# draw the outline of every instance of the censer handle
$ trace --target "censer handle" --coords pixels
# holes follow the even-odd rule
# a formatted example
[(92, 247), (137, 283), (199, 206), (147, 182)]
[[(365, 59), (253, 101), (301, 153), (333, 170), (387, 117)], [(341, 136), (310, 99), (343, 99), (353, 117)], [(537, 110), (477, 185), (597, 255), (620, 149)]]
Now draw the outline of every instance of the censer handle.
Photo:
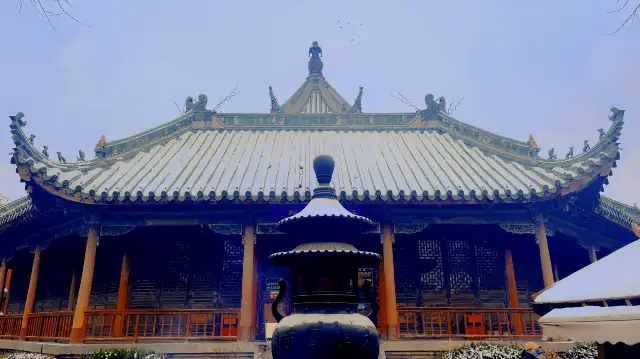
[(277, 296), (271, 306), (272, 314), (277, 322), (280, 322), (283, 318), (283, 316), (279, 313), (278, 308), (278, 306), (282, 301), (286, 292), (286, 283), (284, 279), (280, 279), (278, 283), (279, 283), (279, 291)]
[(378, 309), (378, 304), (372, 293), (372, 286), (371, 281), (367, 280), (365, 280), (363, 284), (363, 288), (362, 288), (366, 299), (370, 302), (372, 310), (368, 317), (373, 321), (377, 318)]

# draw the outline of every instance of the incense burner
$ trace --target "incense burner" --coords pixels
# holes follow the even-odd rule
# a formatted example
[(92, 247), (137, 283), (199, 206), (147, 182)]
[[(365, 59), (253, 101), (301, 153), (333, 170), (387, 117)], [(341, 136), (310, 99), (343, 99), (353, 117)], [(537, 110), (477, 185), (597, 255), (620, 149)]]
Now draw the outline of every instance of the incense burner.
[[(290, 251), (275, 253), (270, 256), (271, 262), (291, 268), (292, 282), (289, 286), (281, 279), (279, 293), (272, 306), (272, 312), (278, 322), (272, 338), (273, 359), (322, 359), (355, 358), (359, 359), (378, 358), (379, 350), (378, 332), (371, 319), (357, 312), (360, 289), (358, 285), (358, 268), (377, 264), (381, 257), (376, 253), (357, 250), (353, 245), (345, 243), (350, 237), (360, 234), (372, 226), (370, 219), (349, 213), (338, 201), (334, 189), (329, 185), (334, 167), (334, 160), (328, 156), (317, 156), (314, 161), (314, 168), (319, 185), (314, 191), (313, 200), (300, 212), (279, 222), (279, 231), (309, 239), (309, 243), (302, 244)], [(289, 287), (291, 291), (293, 313), (285, 318), (279, 313), (277, 307)], [(361, 290), (372, 304), (372, 317), (377, 314), (377, 306), (371, 292), (370, 283), (366, 283)]]

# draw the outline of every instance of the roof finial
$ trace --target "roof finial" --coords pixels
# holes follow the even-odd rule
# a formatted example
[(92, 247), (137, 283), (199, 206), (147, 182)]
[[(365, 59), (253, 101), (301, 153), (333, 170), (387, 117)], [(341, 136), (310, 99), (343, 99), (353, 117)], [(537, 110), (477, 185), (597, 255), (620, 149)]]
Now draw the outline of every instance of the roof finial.
[(322, 74), (323, 67), (323, 63), (321, 59), (322, 55), (322, 48), (319, 46), (317, 41), (313, 41), (312, 45), (309, 49), (309, 53), (310, 59), (308, 64), (309, 74)]
[(324, 185), (327, 186), (330, 184), (335, 166), (335, 162), (333, 158), (329, 155), (319, 155), (314, 158), (313, 163), (313, 167), (316, 174), (317, 181), (320, 186)]

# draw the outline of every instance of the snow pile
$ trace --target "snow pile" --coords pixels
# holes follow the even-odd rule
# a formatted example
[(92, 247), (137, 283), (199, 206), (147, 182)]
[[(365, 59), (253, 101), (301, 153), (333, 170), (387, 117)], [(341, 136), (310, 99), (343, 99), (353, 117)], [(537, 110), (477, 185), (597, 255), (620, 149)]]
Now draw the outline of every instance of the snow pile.
[(51, 355), (47, 355), (38, 353), (22, 352), (14, 352), (16, 353), (11, 353), (5, 358), (10, 359), (51, 359), (54, 357)]
[[(443, 354), (439, 359), (521, 359), (522, 348), (508, 346), (496, 344), (484, 343), (471, 344), (451, 350)], [(571, 359), (597, 359), (597, 347), (594, 345), (577, 345), (566, 352), (559, 355), (554, 353), (547, 353), (545, 357), (548, 359), (552, 358)]]
[(440, 359), (519, 359), (522, 349), (501, 345), (482, 343), (477, 344), (472, 344), (446, 352)]
[(562, 359), (597, 359), (597, 349), (596, 345), (579, 345), (572, 348), (562, 355)]

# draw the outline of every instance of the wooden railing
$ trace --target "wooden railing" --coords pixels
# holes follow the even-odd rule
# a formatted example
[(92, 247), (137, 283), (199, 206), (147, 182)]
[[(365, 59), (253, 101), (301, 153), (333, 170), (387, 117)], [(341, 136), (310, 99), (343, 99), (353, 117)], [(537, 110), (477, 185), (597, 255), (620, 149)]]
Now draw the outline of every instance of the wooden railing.
[(0, 315), (0, 338), (8, 338), (15, 339), (19, 338), (22, 322), (23, 316), (18, 314), (14, 315)]
[(28, 339), (51, 340), (65, 340), (70, 337), (74, 312), (41, 312), (39, 313), (34, 313), (29, 315), (26, 337)]
[(520, 308), (516, 309), (466, 308), (447, 307), (443, 308), (427, 307), (403, 307), (398, 309), (398, 330), (400, 338), (473, 338), (477, 339), (496, 338), (539, 338), (542, 334), (541, 329), (537, 321), (538, 317), (531, 309)]
[(94, 310), (86, 312), (85, 321), (85, 341), (129, 341), (136, 342), (144, 340), (236, 340), (238, 335), (239, 315), (239, 309), (216, 309), (194, 310), (128, 310), (124, 311), (108, 310)]
[[(237, 340), (239, 320), (239, 309), (205, 309), (201, 310), (95, 310), (87, 311), (85, 317), (85, 342), (100, 341), (129, 341), (133, 342), (155, 340)], [(515, 309), (410, 307), (400, 307), (398, 311), (398, 330), (400, 338), (463, 338), (478, 339), (501, 338), (538, 338), (542, 335), (537, 316), (531, 309)], [(70, 338), (73, 312), (48, 312), (29, 314), (26, 339), (65, 341)], [(23, 315), (0, 315), (0, 338), (19, 339)]]

